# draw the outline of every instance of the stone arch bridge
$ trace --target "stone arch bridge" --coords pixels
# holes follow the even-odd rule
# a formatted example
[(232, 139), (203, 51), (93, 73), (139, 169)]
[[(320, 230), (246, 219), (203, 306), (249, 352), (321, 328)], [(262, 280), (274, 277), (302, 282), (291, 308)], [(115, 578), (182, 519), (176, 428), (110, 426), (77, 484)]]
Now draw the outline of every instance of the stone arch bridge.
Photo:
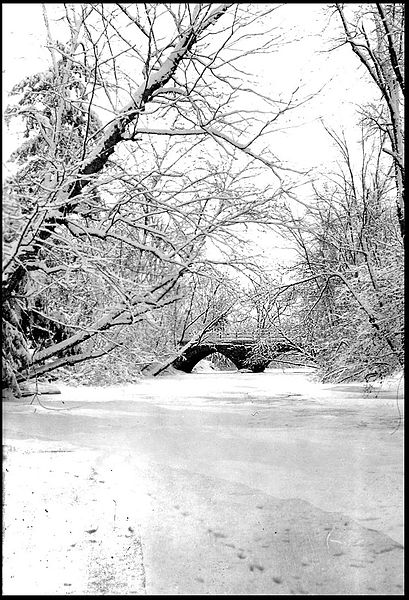
[[(219, 332), (211, 332), (203, 336), (200, 340), (191, 343), (187, 340), (181, 340), (180, 347), (187, 346), (183, 353), (174, 360), (172, 364), (176, 369), (190, 373), (197, 363), (201, 360), (216, 352), (222, 354), (232, 361), (238, 369), (248, 369), (254, 373), (263, 372), (270, 362), (280, 354), (295, 350), (294, 346), (283, 338), (266, 336), (259, 332), (257, 334), (238, 331), (226, 333), (221, 331)], [(254, 349), (260, 340), (265, 342), (265, 349), (253, 354)]]

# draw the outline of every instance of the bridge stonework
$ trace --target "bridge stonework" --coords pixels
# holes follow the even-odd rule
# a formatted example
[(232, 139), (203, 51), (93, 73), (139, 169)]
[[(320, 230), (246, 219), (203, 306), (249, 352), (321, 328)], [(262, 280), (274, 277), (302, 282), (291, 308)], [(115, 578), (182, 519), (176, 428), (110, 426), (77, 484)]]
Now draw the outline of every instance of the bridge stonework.
[(263, 372), (270, 362), (281, 353), (293, 350), (293, 347), (286, 343), (276, 340), (272, 343), (268, 345), (262, 356), (253, 357), (252, 353), (256, 343), (255, 337), (248, 337), (242, 340), (236, 333), (236, 336), (226, 336), (225, 340), (221, 335), (215, 336), (212, 340), (207, 339), (203, 342), (198, 342), (193, 344), (189, 347), (172, 363), (175, 368), (189, 374), (199, 361), (216, 352), (222, 354), (232, 361), (235, 366), (239, 369), (248, 369), (255, 373)]

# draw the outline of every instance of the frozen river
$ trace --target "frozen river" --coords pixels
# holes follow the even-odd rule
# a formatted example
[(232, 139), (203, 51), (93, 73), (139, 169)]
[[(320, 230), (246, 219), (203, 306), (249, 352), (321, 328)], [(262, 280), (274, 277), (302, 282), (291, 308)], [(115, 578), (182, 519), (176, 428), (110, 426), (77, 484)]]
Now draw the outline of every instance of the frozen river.
[(61, 396), (42, 396), (42, 406), (27, 399), (4, 403), (3, 438), (6, 445), (5, 558), (5, 593), (52, 593), (243, 594), (402, 594), (403, 492), (403, 400), (395, 382), (370, 389), (363, 385), (324, 385), (314, 382), (308, 372), (270, 370), (260, 374), (230, 372), (186, 374), (145, 380), (139, 384), (108, 388), (61, 387)]

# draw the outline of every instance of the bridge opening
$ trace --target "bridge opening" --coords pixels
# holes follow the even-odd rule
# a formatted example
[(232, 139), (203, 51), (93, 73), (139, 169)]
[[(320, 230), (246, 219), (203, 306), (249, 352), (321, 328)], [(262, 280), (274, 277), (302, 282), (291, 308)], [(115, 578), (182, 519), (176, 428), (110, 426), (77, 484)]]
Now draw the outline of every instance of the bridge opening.
[(214, 352), (199, 360), (196, 364), (194, 368), (193, 366), (192, 372), (219, 371), (237, 371), (237, 367), (228, 357), (223, 354), (219, 352)]

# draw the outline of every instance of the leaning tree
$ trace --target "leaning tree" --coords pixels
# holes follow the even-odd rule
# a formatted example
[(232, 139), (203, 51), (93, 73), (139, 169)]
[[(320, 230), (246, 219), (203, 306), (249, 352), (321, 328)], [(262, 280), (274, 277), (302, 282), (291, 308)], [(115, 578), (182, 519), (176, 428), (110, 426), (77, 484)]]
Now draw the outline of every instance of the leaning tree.
[(122, 334), (129, 340), (129, 328), (157, 322), (157, 315), (180, 299), (180, 280), (199, 275), (206, 268), (209, 244), (220, 247), (220, 262), (241, 263), (232, 252), (224, 259), (222, 249), (235, 246), (239, 228), (251, 222), (262, 222), (288, 183), (267, 137), (277, 126), (277, 120), (301, 101), (294, 93), (286, 102), (261, 95), (243, 70), (243, 57), (273, 50), (279, 40), (273, 25), (276, 5), (222, 4), (111, 4), (55, 5), (55, 22), (43, 10), (51, 61), (49, 70), (28, 78), (15, 87), (7, 118), (25, 125), (24, 141), (13, 156), (15, 171), (6, 183), (4, 198), (3, 327), (4, 336), (2, 385), (18, 391), (19, 382), (59, 368), (106, 355), (122, 346)]

